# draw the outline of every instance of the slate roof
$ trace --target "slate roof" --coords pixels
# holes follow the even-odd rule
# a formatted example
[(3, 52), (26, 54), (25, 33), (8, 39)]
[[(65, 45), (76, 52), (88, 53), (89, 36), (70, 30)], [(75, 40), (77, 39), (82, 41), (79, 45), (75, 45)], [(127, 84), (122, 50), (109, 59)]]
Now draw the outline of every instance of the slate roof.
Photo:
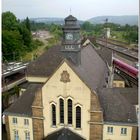
[(108, 77), (107, 72), (108, 74), (108, 69), (106, 65), (99, 55), (97, 53), (94, 48), (90, 45), (87, 46), (82, 48), (81, 55), (81, 65), (78, 66), (74, 65), (72, 66), (76, 72), (80, 77), (88, 86), (91, 90), (95, 91), (99, 88), (104, 87), (106, 84), (105, 78)]
[(46, 140), (86, 140), (79, 135), (73, 132), (69, 129), (65, 128), (63, 128), (59, 130), (54, 132), (55, 133), (53, 133), (49, 135), (45, 138), (43, 139)]
[(109, 49), (104, 47), (99, 48), (101, 49), (96, 49), (97, 52), (106, 63), (108, 63), (109, 66), (113, 65), (112, 64), (112, 50)]
[(32, 115), (32, 108), (31, 108), (35, 95), (35, 94), (37, 91), (38, 90), (42, 87), (42, 84), (30, 84), (25, 92), (19, 97), (17, 101), (12, 104), (9, 108), (5, 110), (3, 114), (14, 115), (27, 116), (31, 117)]
[[(108, 63), (109, 66), (111, 66), (112, 62), (112, 50), (109, 49), (104, 47), (101, 47), (97, 49), (95, 48), (96, 51), (103, 60), (107, 63)], [(93, 44), (97, 41), (94, 40), (97, 40), (93, 37), (87, 37), (87, 38), (83, 38), (81, 42), (82, 42), (82, 45), (88, 38), (92, 44)], [(96, 46), (91, 45), (94, 47)]]
[(42, 54), (39, 58), (28, 65), (27, 70), (27, 76), (43, 77), (47, 77), (51, 75), (62, 61), (64, 58), (61, 52), (60, 53), (60, 49), (61, 47), (59, 46), (54, 46), (52, 47)]
[[(81, 64), (78, 66), (73, 64), (72, 62), (68, 61), (71, 66), (83, 81), (93, 90), (95, 90), (100, 87), (105, 85), (105, 77), (107, 77), (107, 72), (108, 70), (106, 65), (104, 62), (91, 45), (86, 46), (88, 47), (83, 47), (81, 50)], [(61, 47), (59, 46), (55, 46), (51, 48), (45, 53), (41, 56), (35, 61), (30, 64), (27, 69), (27, 76), (47, 77), (50, 76), (64, 59), (64, 58), (61, 52), (60, 51)]]
[(31, 84), (27, 81), (26, 81), (18, 86), (22, 89), (27, 89), (27, 87)]
[[(133, 105), (138, 105), (138, 89), (136, 88), (122, 88), (118, 89), (119, 90), (121, 95), (127, 99), (127, 101)], [(117, 90), (117, 89), (113, 89), (116, 90)]]
[[(119, 89), (109, 88), (105, 88), (101, 90), (100, 89), (99, 99), (101, 104), (102, 110), (103, 108), (104, 121), (107, 122), (126, 123), (137, 123), (137, 118), (135, 108), (124, 96), (123, 97)], [(128, 90), (129, 92), (129, 89)]]

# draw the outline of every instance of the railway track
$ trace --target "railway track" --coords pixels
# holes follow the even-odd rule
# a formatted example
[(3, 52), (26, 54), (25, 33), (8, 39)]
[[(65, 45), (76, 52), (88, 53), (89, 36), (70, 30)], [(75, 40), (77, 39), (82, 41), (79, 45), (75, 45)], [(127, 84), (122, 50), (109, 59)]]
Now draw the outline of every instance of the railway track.
[(96, 43), (99, 45), (106, 47), (112, 50), (121, 54), (123, 54), (132, 58), (138, 61), (138, 52), (133, 51), (129, 49), (127, 48), (129, 47), (123, 47), (120, 45), (115, 43), (111, 43), (109, 40), (109, 42), (104, 39), (96, 39)]

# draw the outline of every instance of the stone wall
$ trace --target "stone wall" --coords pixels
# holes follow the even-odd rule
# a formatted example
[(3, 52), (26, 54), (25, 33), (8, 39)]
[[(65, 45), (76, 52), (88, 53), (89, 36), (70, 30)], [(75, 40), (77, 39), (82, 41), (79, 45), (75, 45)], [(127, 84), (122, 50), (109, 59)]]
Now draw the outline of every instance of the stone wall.
[(138, 138), (138, 133), (137, 132), (138, 128), (136, 127), (132, 127), (132, 136), (131, 140), (137, 140)]
[(103, 125), (101, 124), (90, 124), (90, 140), (102, 140), (103, 129)]
[(44, 132), (43, 129), (44, 131), (43, 124), (43, 120), (39, 118), (37, 119), (38, 118), (33, 118), (33, 139), (36, 140), (42, 140), (44, 137)]
[(91, 102), (90, 117), (90, 123), (89, 121), (90, 125), (90, 140), (102, 140), (103, 130), (103, 113), (100, 107), (100, 105), (98, 97), (95, 93), (91, 93)]
[(5, 116), (5, 123), (7, 136), (7, 140), (10, 140), (10, 134), (9, 121), (8, 116)]
[(32, 105), (33, 122), (33, 139), (36, 140), (42, 140), (44, 136), (44, 132), (43, 121), (43, 112), (42, 99), (42, 95), (41, 88), (39, 92), (38, 90), (35, 95), (35, 98)]

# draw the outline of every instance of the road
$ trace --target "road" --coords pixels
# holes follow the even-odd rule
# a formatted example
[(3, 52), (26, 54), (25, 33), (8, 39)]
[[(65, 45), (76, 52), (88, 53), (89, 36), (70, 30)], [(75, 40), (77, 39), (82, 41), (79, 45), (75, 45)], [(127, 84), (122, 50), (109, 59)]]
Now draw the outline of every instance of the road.
[(41, 30), (40, 30), (36, 32), (31, 33), (36, 35), (33, 35), (33, 39), (37, 39), (43, 42), (44, 44), (44, 45), (40, 47), (36, 50), (33, 52), (36, 53), (40, 56), (44, 51), (44, 50), (46, 47), (48, 43), (48, 39), (52, 38), (54, 36), (52, 35), (51, 35), (49, 31)]

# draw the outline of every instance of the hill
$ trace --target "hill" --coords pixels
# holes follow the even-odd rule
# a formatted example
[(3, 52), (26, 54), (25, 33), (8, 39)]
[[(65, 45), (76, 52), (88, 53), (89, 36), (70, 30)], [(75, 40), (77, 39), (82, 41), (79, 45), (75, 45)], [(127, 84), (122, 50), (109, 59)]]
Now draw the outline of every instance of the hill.
[[(114, 23), (122, 25), (128, 24), (131, 25), (138, 25), (138, 16), (136, 15), (128, 15), (124, 16), (102, 16), (94, 17), (88, 20), (86, 20), (94, 24), (101, 24), (105, 23), (105, 19), (108, 18), (108, 22)], [(30, 20), (35, 22), (38, 23), (42, 23), (51, 24), (51, 23), (58, 24), (62, 24), (60, 25), (64, 24), (64, 18), (57, 18), (53, 17), (55, 18), (48, 17), (44, 17), (42, 18), (30, 18)], [(81, 25), (84, 21), (78, 20)]]
[(108, 21), (109, 22), (114, 23), (122, 25), (128, 24), (131, 25), (138, 25), (138, 16), (136, 15), (125, 15), (127, 16), (123, 15), (125, 16), (102, 16), (94, 17), (88, 20), (86, 20), (94, 24), (100, 24), (105, 23), (105, 20), (107, 17)]
[[(30, 18), (30, 20), (35, 22), (37, 23), (41, 23), (52, 24), (50, 23), (59, 24), (64, 24), (64, 18), (53, 18), (49, 17), (51, 18), (47, 17), (43, 17), (45, 18)], [(81, 24), (84, 22), (79, 20), (77, 21)]]
[(30, 20), (35, 22), (37, 23), (41, 23), (52, 24), (50, 23), (59, 24), (64, 24), (64, 19), (62, 18), (49, 18), (45, 17), (43, 18), (30, 18)]

